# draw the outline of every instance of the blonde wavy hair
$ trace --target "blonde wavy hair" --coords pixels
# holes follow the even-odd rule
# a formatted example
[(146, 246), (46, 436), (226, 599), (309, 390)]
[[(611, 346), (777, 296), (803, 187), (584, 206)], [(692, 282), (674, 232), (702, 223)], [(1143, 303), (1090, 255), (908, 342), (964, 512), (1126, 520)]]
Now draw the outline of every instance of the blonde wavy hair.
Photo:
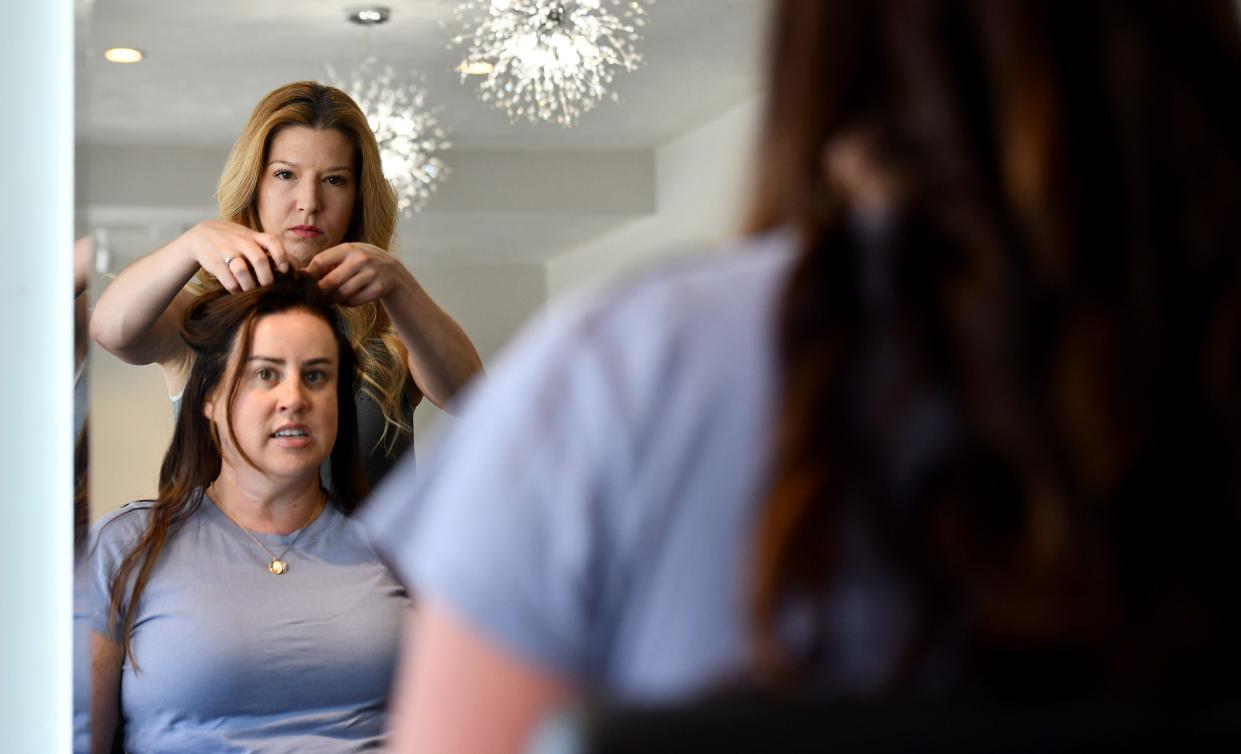
[[(289, 126), (302, 126), (318, 129), (334, 129), (343, 134), (354, 147), (358, 192), (350, 225), (342, 241), (369, 243), (391, 253), (398, 210), (395, 191), (382, 173), (378, 146), (364, 114), (354, 101), (341, 90), (312, 81), (289, 82), (269, 93), (256, 105), (232, 149), (217, 184), (216, 197), (221, 219), (262, 232), (258, 209), (258, 187), (274, 134)], [(406, 364), (407, 351), (378, 301), (355, 307), (339, 307), (348, 325), (350, 341), (357, 355), (361, 389), (380, 406), (386, 423), (382, 437), (390, 448), (401, 432), (413, 432), (401, 409), (409, 373)], [(190, 286), (198, 294), (221, 287), (217, 279), (202, 271)]]

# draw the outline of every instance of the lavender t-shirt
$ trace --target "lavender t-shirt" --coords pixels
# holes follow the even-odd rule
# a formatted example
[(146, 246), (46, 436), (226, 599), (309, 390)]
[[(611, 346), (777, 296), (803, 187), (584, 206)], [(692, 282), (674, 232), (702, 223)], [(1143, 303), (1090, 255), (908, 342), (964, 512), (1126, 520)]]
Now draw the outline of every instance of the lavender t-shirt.
[[(276, 554), (298, 536), (284, 557), (289, 571), (276, 577), (267, 571), (268, 556), (206, 497), (194, 514), (171, 533), (138, 605), (131, 640), (138, 664), (127, 658), (122, 668), (121, 701), (126, 750), (132, 754), (151, 752), (355, 752), (379, 747), (402, 620), (409, 602), (406, 592), (377, 558), (361, 525), (329, 505), (300, 535), (253, 534)], [(147, 523), (150, 501), (128, 504), (97, 522), (76, 577), (75, 622), (119, 642), (119, 631), (107, 625), (110, 578)], [(89, 751), (87, 711), (75, 711), (75, 751)]]

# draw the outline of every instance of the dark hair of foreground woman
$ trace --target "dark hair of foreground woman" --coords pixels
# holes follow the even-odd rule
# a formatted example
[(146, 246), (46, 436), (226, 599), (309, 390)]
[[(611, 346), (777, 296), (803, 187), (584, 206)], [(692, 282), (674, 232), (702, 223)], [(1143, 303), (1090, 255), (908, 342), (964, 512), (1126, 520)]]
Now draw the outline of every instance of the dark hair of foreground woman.
[[(913, 690), (926, 660), (947, 637), (965, 635), (964, 687), (994, 694), (1117, 690), (1212, 693), (1237, 688), (1241, 610), (1235, 579), (1241, 569), (1240, 436), (1241, 420), (1241, 107), (1241, 48), (1233, 3), (1024, 2), (985, 0), (838, 2), (784, 0), (776, 12), (759, 183), (750, 230), (795, 227), (804, 250), (782, 303), (779, 359), (784, 377), (772, 482), (760, 525), (752, 602), (762, 677), (784, 684), (813, 669), (827, 630), (823, 615), (811, 609), (813, 641), (803, 653), (782, 643), (777, 620), (790, 605), (813, 604), (828, 590), (845, 502), (861, 514), (912, 588), (921, 621), (887, 690)], [(911, 447), (910, 427), (929, 426), (912, 412), (927, 393), (943, 397), (950, 409), (923, 447)], [(880, 338), (895, 345), (897, 369), (872, 371)], [(881, 214), (882, 241), (863, 243), (856, 228)], [(843, 144), (857, 164), (835, 163)]]

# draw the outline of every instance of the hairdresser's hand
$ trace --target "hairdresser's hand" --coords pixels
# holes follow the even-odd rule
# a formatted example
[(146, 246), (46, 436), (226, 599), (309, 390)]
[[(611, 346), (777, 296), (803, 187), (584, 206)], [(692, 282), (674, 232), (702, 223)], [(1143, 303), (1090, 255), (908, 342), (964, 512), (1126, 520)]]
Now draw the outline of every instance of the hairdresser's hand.
[(231, 292), (245, 291), (272, 283), (275, 270), (286, 271), (289, 267), (289, 258), (280, 239), (274, 235), (255, 231), (238, 224), (224, 221), (205, 221), (197, 224), (184, 233), (175, 243), (187, 254), (191, 255), (200, 267), (217, 278), (223, 287)]
[(381, 300), (413, 284), (412, 275), (395, 256), (374, 245), (355, 242), (341, 244), (317, 254), (310, 262), (305, 270), (319, 279), (319, 287), (337, 302), (346, 306), (358, 306), (378, 299)]
[(436, 406), (451, 412), (455, 393), (483, 368), (474, 347), (462, 329), (427, 293), (413, 274), (393, 255), (381, 248), (366, 243), (345, 243), (316, 254), (306, 269), (318, 278), (320, 288), (343, 306), (357, 306), (378, 300), (406, 349), (406, 364), (418, 393), (430, 399)]

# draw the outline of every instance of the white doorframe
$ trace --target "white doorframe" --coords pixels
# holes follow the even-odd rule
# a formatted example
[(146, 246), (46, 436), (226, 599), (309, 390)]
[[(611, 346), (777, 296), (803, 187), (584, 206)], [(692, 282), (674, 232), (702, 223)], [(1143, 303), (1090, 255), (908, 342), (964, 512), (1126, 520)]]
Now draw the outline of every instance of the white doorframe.
[(5, 613), (0, 616), (0, 752), (69, 752), (71, 748), (72, 682), (72, 355), (73, 125), (73, 0), (36, 0), (6, 4), (0, 28), (0, 70), (4, 70), (3, 115), (0, 119), (0, 331), (0, 604)]

